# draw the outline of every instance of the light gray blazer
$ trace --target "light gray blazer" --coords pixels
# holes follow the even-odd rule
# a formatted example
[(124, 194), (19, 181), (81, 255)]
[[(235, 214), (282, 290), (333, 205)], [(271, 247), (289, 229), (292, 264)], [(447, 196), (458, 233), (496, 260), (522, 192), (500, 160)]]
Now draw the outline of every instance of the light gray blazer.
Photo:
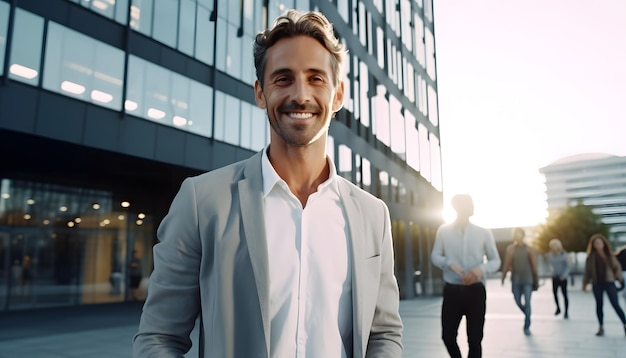
[[(191, 347), (190, 333), (199, 314), (201, 319), (199, 350), (201, 357), (229, 357), (246, 358), (270, 356), (269, 278), (268, 257), (265, 233), (262, 188), (261, 151), (249, 159), (185, 180), (157, 232), (160, 242), (154, 246), (154, 270), (151, 276), (138, 332), (133, 339), (133, 357), (182, 357)], [(383, 202), (339, 176), (339, 189), (347, 218), (351, 240), (352, 253), (353, 331), (353, 357), (401, 357), (402, 347), (401, 341), (402, 323), (399, 314), (399, 293), (394, 273), (392, 240), (388, 208)]]

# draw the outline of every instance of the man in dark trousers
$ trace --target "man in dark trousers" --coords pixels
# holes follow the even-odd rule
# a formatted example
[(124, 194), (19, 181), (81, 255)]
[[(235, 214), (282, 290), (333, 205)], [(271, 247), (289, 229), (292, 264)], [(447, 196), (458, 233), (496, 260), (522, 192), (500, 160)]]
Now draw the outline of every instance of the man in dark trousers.
[[(466, 317), (469, 351), (469, 358), (482, 357), (482, 343), (486, 306), (485, 276), (489, 273), (495, 272), (499, 269), (501, 262), (496, 246), (494, 238), (490, 230), (475, 225), (468, 220), (474, 213), (473, 201), (470, 195), (462, 194), (453, 197), (451, 203), (457, 215), (456, 220), (451, 223), (442, 225), (437, 232), (431, 256), (433, 264), (443, 270), (444, 288), (441, 320), (442, 326), (442, 338), (450, 356), (454, 358), (461, 358), (460, 350), (456, 340), (458, 330), (462, 316)], [(486, 255), (487, 262), (483, 261)]]

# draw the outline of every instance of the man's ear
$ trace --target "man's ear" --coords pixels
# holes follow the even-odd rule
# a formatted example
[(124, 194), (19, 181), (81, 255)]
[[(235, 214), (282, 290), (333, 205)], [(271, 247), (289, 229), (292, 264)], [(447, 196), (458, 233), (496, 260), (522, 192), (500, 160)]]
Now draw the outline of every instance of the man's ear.
[(255, 97), (255, 101), (258, 107), (262, 109), (266, 109), (266, 103), (262, 88), (260, 82), (256, 79), (254, 86)]
[(337, 112), (343, 107), (344, 93), (344, 85), (345, 87), (344, 81), (340, 81), (340, 82), (336, 89), (335, 97), (333, 101), (333, 104), (332, 111), (336, 113)]

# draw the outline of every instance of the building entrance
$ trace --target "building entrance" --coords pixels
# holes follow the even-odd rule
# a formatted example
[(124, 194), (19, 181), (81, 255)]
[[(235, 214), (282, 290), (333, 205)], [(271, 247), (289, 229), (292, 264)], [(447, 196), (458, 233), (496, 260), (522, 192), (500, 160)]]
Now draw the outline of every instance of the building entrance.
[(21, 181), (9, 181), (5, 179), (3, 183), (3, 196), (0, 200), (0, 311), (28, 309), (55, 306), (118, 302), (130, 299), (128, 287), (128, 266), (133, 249), (143, 258), (141, 270), (147, 278), (151, 262), (150, 252), (154, 235), (150, 213), (132, 211), (130, 203), (115, 204), (112, 193), (64, 187)]

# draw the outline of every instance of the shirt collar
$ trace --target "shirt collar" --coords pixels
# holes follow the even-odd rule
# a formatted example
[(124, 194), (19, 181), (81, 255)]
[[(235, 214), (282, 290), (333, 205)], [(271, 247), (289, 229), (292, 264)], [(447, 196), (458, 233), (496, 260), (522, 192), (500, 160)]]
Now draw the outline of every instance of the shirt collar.
[[(277, 173), (270, 162), (267, 153), (269, 149), (269, 145), (263, 150), (262, 157), (262, 163), (263, 191), (263, 196), (266, 197), (277, 184), (281, 186), (286, 190), (288, 190), (286, 183)], [(329, 178), (318, 186), (318, 192), (326, 189), (327, 188), (338, 194), (339, 193), (336, 168), (331, 158), (327, 154), (326, 158), (329, 165)]]

